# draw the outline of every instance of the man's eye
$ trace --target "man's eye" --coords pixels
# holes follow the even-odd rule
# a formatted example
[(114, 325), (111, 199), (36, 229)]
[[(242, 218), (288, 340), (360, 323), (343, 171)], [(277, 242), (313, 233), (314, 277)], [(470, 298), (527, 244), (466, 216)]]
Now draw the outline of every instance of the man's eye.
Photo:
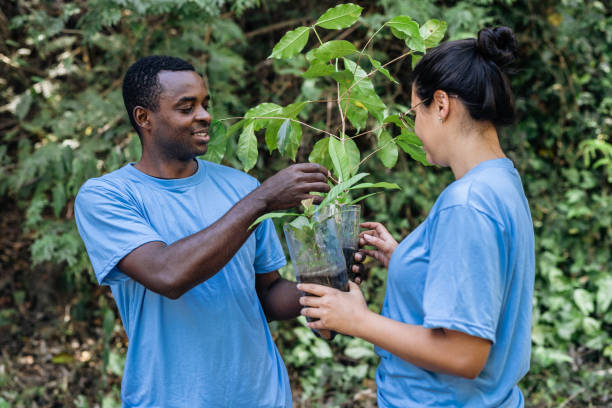
[(191, 107), (183, 107), (185, 108), (180, 108), (179, 110), (184, 113), (189, 113), (191, 112), (193, 108)]

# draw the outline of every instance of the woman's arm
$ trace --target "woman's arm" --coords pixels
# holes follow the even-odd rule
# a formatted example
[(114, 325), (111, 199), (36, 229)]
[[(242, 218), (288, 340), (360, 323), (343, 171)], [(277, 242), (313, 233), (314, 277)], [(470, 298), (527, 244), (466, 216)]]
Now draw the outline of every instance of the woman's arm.
[(349, 292), (343, 292), (324, 286), (312, 284), (299, 284), (298, 289), (320, 297), (309, 296), (300, 298), (300, 303), (307, 307), (301, 310), (303, 315), (321, 319), (307, 324), (310, 328), (329, 329), (364, 339), (390, 352), (406, 361), (430, 371), (445, 373), (472, 379), (476, 378), (483, 368), (489, 353), (491, 341), (456, 331), (442, 328), (434, 329), (398, 322), (375, 313), (368, 309), (359, 287), (351, 282)]

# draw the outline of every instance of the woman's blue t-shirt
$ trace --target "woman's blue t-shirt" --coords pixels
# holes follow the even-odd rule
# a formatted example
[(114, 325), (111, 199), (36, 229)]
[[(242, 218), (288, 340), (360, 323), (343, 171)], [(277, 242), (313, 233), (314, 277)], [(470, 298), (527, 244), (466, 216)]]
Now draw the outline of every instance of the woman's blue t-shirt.
[(531, 346), (531, 316), (535, 266), (533, 226), (529, 208), (518, 173), (509, 159), (496, 159), (482, 162), (446, 188), (437, 200), (425, 221), (400, 243), (390, 259), (385, 300), (381, 314), (401, 322), (432, 328), (447, 328), (490, 340), (492, 344), (489, 356), (480, 375), (474, 380), (429, 371), (413, 365), (377, 347), (381, 360), (377, 371), (378, 401), (380, 407), (521, 407), (525, 404), (517, 383), (528, 372)]
[(198, 171), (191, 177), (167, 180), (150, 177), (129, 164), (105, 176), (87, 181), (78, 194), (75, 207), (76, 221), (97, 278), (101, 284), (110, 286), (122, 319), (129, 341), (121, 392), (123, 407), (291, 407), (291, 392), (286, 369), (272, 338), (255, 289), (255, 274), (275, 271), (287, 263), (273, 225), (269, 220), (262, 223), (234, 256), (216, 275), (173, 300), (151, 291), (121, 272), (117, 267), (118, 262), (137, 247), (152, 241), (161, 241), (168, 245), (208, 227), (222, 216), (237, 202), (258, 186), (257, 180), (237, 170), (198, 159)]

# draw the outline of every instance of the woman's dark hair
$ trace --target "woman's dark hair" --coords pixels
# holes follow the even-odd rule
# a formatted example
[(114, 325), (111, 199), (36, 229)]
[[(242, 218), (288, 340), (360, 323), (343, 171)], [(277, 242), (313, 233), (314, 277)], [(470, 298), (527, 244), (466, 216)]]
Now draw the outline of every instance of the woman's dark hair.
[(480, 29), (477, 39), (467, 39), (446, 42), (431, 50), (419, 61), (413, 72), (413, 82), (416, 93), (425, 105), (430, 105), (435, 90), (442, 90), (452, 95), (457, 95), (467, 108), (472, 118), (476, 120), (492, 122), (496, 127), (512, 124), (515, 120), (514, 99), (505, 70), (516, 58), (517, 47), (512, 29), (505, 27)]
[(133, 111), (136, 106), (141, 106), (150, 110), (156, 112), (159, 107), (159, 96), (162, 91), (158, 76), (160, 71), (195, 71), (194, 66), (182, 59), (168, 56), (147, 56), (138, 60), (128, 68), (123, 80), (122, 88), (124, 104), (128, 113), (130, 121), (135, 130), (140, 134), (139, 128), (136, 123), (133, 116)]

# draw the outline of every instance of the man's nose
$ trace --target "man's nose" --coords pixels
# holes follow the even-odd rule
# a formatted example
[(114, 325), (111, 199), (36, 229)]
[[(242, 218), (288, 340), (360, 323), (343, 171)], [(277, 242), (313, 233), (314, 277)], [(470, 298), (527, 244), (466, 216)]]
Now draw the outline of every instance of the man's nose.
[(210, 114), (209, 113), (204, 107), (200, 106), (197, 110), (196, 115), (196, 120), (200, 121), (204, 121), (208, 123), (210, 123), (212, 119)]

